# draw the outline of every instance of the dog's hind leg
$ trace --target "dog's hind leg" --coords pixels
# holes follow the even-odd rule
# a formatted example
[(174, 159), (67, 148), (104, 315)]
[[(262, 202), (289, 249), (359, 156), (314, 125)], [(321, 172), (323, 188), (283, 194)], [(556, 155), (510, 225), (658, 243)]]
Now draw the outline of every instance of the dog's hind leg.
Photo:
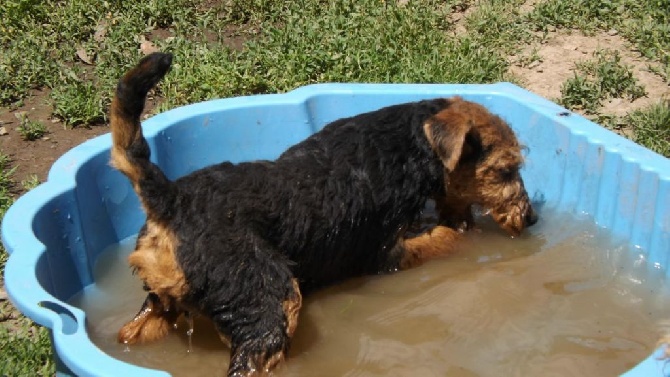
[(438, 225), (417, 236), (410, 238), (400, 238), (396, 247), (401, 250), (398, 265), (398, 269), (407, 269), (421, 264), (426, 260), (440, 256), (447, 255), (455, 251), (459, 237), (461, 233), (458, 231), (449, 227)]
[(299, 313), (302, 303), (302, 298), (298, 282), (293, 276), (287, 260), (261, 239), (256, 238), (253, 247), (243, 251), (239, 250), (228, 259), (229, 266), (238, 266), (221, 275), (224, 279), (217, 283), (221, 289), (207, 296), (212, 303), (209, 315), (216, 327), (223, 341), (231, 345), (231, 357), (227, 376), (264, 376), (269, 374), (286, 358), (293, 335), (297, 326)]
[[(257, 291), (250, 293), (265, 300), (265, 306), (254, 308), (240, 308), (237, 314), (233, 313), (233, 318), (220, 318), (214, 317), (214, 321), (219, 329), (219, 335), (225, 343), (230, 343), (231, 351), (230, 363), (228, 370), (228, 377), (255, 376), (268, 376), (286, 358), (292, 337), (298, 323), (298, 315), (302, 302), (302, 298), (297, 280), (292, 278), (285, 296), (282, 301), (273, 299), (274, 294), (270, 293), (270, 297), (265, 297), (263, 292)], [(246, 314), (240, 316), (239, 311)]]
[(118, 334), (118, 340), (120, 343), (129, 344), (139, 343), (156, 340), (164, 337), (181, 313), (173, 304), (169, 298), (163, 301), (154, 293), (149, 293), (146, 298), (140, 310), (135, 317), (121, 328)]

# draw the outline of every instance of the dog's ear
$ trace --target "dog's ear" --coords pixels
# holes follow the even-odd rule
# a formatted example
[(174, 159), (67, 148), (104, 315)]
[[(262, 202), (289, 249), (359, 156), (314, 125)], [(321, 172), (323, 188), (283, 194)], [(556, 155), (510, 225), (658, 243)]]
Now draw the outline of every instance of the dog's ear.
[(443, 163), (447, 172), (452, 172), (456, 167), (461, 159), (471, 148), (467, 145), (466, 138), (473, 128), (469, 117), (455, 107), (450, 106), (428, 119), (424, 126), (424, 132), (431, 146)]

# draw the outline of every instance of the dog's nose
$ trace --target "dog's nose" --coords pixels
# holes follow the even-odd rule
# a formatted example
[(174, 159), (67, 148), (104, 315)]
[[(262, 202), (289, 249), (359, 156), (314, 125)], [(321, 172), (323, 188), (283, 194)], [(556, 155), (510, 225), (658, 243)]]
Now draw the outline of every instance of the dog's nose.
[(538, 216), (539, 217), (532, 207), (529, 207), (529, 209), (525, 217), (526, 226), (531, 226), (535, 224), (538, 220)]

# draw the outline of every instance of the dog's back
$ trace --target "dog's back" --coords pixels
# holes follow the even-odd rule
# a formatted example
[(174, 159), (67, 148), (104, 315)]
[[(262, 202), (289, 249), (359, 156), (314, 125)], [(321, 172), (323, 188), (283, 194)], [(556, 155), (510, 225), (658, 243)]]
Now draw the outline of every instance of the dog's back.
[[(376, 111), (338, 120), (282, 154), (276, 163), (274, 176), (286, 197), (276, 204), (284, 220), (280, 235), (277, 239), (292, 259), (302, 261), (295, 268), (297, 276), (303, 279), (305, 290), (310, 285), (318, 286), (348, 277), (395, 269), (397, 261), (389, 254), (406, 224), (414, 222), (430, 196), (444, 188), (443, 165), (436, 158), (423, 133), (423, 123), (446, 106), (444, 98), (392, 106)], [(296, 224), (305, 224), (305, 228), (296, 228)], [(322, 268), (323, 263), (330, 268)]]

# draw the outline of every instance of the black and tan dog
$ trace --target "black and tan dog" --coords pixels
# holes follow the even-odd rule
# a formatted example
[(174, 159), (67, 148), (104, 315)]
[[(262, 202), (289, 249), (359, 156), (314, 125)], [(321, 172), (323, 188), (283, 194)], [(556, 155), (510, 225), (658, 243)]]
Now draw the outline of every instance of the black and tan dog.
[[(515, 236), (537, 220), (518, 171), (522, 162), (519, 144), (509, 126), (481, 106), (458, 98), (430, 100), (394, 106), (334, 122), (288, 150), (276, 160), (211, 166), (170, 182), (159, 168), (149, 161), (150, 149), (140, 130), (140, 117), (148, 91), (165, 75), (171, 65), (172, 55), (157, 53), (147, 56), (120, 80), (110, 113), (113, 138), (112, 164), (129, 178), (148, 216), (129, 261), (149, 293), (140, 312), (119, 331), (118, 340), (129, 344), (162, 338), (179, 315), (188, 310), (212, 319), (223, 340), (231, 344), (230, 376), (267, 374), (286, 356), (301, 306), (301, 293), (350, 277), (405, 269), (433, 256), (448, 253), (459, 233), (458, 226), (472, 224), (471, 206), (476, 203), (489, 210), (500, 226)], [(405, 231), (417, 219), (429, 198), (438, 198), (442, 224), (414, 238), (405, 238)]]

